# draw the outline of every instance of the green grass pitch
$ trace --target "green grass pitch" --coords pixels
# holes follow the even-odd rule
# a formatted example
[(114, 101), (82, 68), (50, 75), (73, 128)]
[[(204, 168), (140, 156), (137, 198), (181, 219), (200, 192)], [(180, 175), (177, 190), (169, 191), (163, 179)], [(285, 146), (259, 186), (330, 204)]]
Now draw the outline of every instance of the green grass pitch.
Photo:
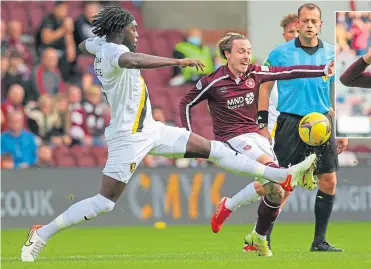
[(60, 268), (77, 269), (84, 268), (88, 269), (99, 268), (107, 269), (138, 268), (169, 268), (173, 269), (190, 268), (242, 268), (253, 269), (257, 268), (288, 269), (333, 269), (351, 268), (362, 269), (371, 268), (371, 222), (335, 223), (330, 224), (328, 234), (329, 241), (334, 245), (345, 248), (346, 253), (310, 253), (309, 249), (313, 234), (314, 224), (293, 224), (277, 223), (273, 235), (273, 257), (259, 257), (254, 253), (242, 253), (242, 245), (244, 236), (252, 229), (252, 225), (225, 225), (219, 234), (213, 234), (208, 225), (198, 226), (170, 226), (163, 230), (156, 230), (151, 227), (80, 228), (73, 228), (60, 232), (52, 238), (34, 263), (22, 263), (19, 257), (22, 244), (26, 239), (27, 230), (8, 230), (2, 231), (2, 268), (7, 269), (26, 268), (55, 269)]

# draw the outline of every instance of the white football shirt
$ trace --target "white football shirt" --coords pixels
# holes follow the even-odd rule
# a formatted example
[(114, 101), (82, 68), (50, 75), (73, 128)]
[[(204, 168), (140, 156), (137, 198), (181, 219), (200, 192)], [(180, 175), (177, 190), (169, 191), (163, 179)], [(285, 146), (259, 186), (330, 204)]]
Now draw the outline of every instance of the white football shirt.
[(278, 96), (278, 92), (277, 85), (275, 82), (271, 92), (269, 100), (269, 110), (268, 125), (268, 130), (271, 135), (272, 133), (272, 131), (276, 123), (278, 117), (280, 113), (277, 110)]
[(151, 106), (148, 95), (148, 91), (145, 83), (138, 69), (129, 69), (121, 68), (118, 63), (120, 57), (123, 53), (130, 52), (126, 46), (113, 43), (106, 42), (105, 38), (96, 37), (87, 39), (85, 43), (87, 51), (95, 55), (94, 68), (96, 74), (102, 85), (102, 90), (111, 109), (111, 118), (110, 123), (105, 132), (106, 137), (109, 138), (115, 135), (129, 135), (137, 132), (141, 132), (149, 125), (154, 122), (152, 117)]

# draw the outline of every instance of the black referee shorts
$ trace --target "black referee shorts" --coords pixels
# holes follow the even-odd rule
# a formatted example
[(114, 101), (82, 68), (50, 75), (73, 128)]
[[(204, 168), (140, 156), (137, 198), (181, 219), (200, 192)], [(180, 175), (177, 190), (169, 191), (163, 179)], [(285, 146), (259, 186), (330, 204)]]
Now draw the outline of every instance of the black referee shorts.
[[(328, 142), (323, 145), (316, 147), (309, 146), (302, 141), (298, 131), (299, 123), (302, 117), (297, 115), (285, 113), (281, 113), (278, 118), (277, 121), (276, 131), (274, 139), (274, 150), (279, 162), (279, 166), (286, 167), (290, 165), (294, 165), (304, 160), (309, 155), (312, 153), (316, 153), (318, 158), (317, 168), (315, 172), (316, 175), (320, 174), (329, 173), (336, 171), (339, 169), (338, 155), (334, 129), (332, 129), (331, 136)], [(330, 121), (333, 127), (333, 120), (327, 112), (326, 116)]]

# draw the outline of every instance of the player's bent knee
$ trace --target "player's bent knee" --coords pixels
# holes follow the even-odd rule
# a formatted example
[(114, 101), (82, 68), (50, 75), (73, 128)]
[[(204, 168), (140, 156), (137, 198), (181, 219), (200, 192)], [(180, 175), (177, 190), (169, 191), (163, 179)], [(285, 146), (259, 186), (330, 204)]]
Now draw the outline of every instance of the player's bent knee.
[(260, 163), (265, 164), (269, 162), (273, 162), (273, 158), (270, 156), (266, 154), (262, 154), (264, 155), (261, 155), (255, 160)]
[(326, 192), (330, 192), (332, 193), (335, 189), (337, 184), (336, 173), (334, 172), (332, 173), (327, 173), (319, 175), (319, 186), (320, 190)]
[(266, 192), (265, 194), (265, 190), (261, 183), (259, 181), (255, 181), (254, 184), (254, 188), (257, 194), (262, 197), (263, 196), (265, 196)]
[(269, 201), (276, 204), (280, 204), (284, 196), (284, 192), (285, 193), (281, 186), (275, 183), (270, 182), (265, 185), (264, 186), (266, 197)]
[(211, 148), (211, 145), (210, 141), (205, 138), (193, 133), (192, 132), (188, 140), (186, 148), (186, 152), (184, 156), (186, 158), (205, 158), (205, 159), (209, 157)]

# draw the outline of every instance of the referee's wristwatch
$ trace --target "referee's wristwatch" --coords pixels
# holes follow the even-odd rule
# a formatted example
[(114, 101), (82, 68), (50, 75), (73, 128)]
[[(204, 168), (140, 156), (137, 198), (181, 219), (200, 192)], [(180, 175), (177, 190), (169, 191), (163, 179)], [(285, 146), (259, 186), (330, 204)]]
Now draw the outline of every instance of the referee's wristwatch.
[(268, 124), (266, 123), (259, 123), (258, 125), (260, 130), (261, 129), (268, 127)]

